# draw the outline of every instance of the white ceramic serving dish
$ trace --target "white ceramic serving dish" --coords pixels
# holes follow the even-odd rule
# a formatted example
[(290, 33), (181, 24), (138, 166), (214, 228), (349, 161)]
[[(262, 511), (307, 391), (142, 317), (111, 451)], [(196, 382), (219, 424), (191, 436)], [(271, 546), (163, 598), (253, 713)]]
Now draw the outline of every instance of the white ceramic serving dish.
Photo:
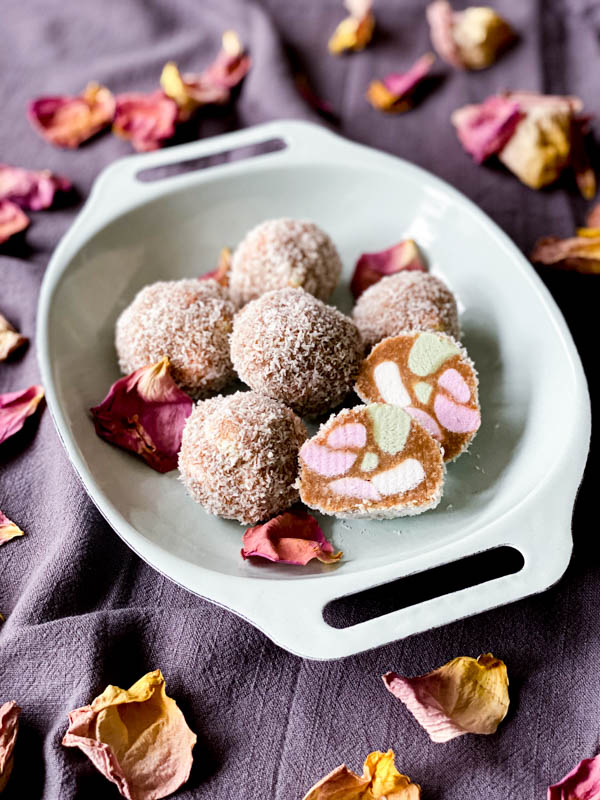
[[(42, 376), (51, 413), (70, 458), (95, 504), (122, 539), (148, 563), (180, 585), (243, 616), (283, 647), (304, 657), (327, 659), (347, 656), (542, 591), (558, 580), (571, 558), (571, 512), (586, 460), (590, 431), (590, 406), (583, 370), (567, 327), (555, 303), (522, 254), (487, 216), (448, 184), (404, 161), (345, 140), (316, 125), (291, 122), (275, 122), (155, 153), (133, 156), (116, 162), (99, 176), (86, 206), (57, 249), (46, 272), (40, 296), (37, 339)], [(415, 237), (428, 256), (432, 272), (441, 276), (457, 294), (462, 311), (464, 341), (480, 372), (483, 425), (469, 453), (450, 465), (444, 499), (436, 510), (418, 517), (384, 521), (322, 519), (324, 532), (345, 555), (339, 565), (297, 567), (243, 561), (240, 554), (241, 525), (210, 516), (188, 498), (175, 472), (160, 476), (138, 459), (97, 438), (87, 409), (101, 400), (119, 374), (112, 342), (115, 318), (140, 287), (155, 280), (192, 276), (214, 268), (221, 246), (235, 244), (250, 227), (265, 219), (280, 216), (307, 217), (324, 227), (338, 244), (345, 266), (343, 283), (332, 299), (345, 310), (350, 309), (349, 277), (360, 252), (382, 249), (407, 236)], [(323, 619), (322, 609), (331, 600), (503, 544), (515, 546), (525, 558), (521, 571), (341, 629), (330, 627)], [(219, 153), (277, 138), (286, 146), (280, 151), (143, 183), (135, 177), (140, 171)]]

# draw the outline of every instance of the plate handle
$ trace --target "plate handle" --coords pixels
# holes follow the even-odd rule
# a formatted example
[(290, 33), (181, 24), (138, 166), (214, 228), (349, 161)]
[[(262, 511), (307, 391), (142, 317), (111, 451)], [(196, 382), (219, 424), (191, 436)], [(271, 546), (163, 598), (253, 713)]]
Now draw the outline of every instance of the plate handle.
[[(340, 137), (317, 125), (300, 121), (282, 121), (271, 122), (217, 136), (143, 154), (134, 155), (118, 159), (101, 173), (93, 187), (92, 197), (109, 191), (114, 203), (116, 190), (120, 189), (125, 192), (125, 199), (146, 200), (156, 194), (163, 194), (166, 186), (182, 186), (200, 180), (203, 174), (233, 169), (250, 159), (270, 159), (287, 160), (305, 153), (314, 159), (316, 149), (323, 154), (330, 147), (345, 142)], [(141, 180), (137, 177), (141, 172), (210, 157), (238, 149), (268, 142), (272, 140), (281, 140), (284, 146), (278, 151), (250, 156), (242, 162), (231, 161), (215, 165), (209, 165), (200, 170), (192, 170), (148, 181)]]
[(247, 606), (243, 612), (278, 644), (305, 658), (320, 659), (336, 659), (374, 648), (499, 606), (546, 589), (559, 579), (568, 565), (572, 551), (571, 528), (572, 503), (565, 501), (565, 490), (556, 491), (552, 481), (526, 499), (522, 504), (477, 534), (479, 552), (503, 545), (511, 546), (521, 552), (525, 563), (520, 571), (376, 617), (346, 628), (333, 628), (323, 618), (323, 609), (332, 600), (416, 573), (425, 573), (430, 569), (473, 554), (472, 545), (462, 543), (464, 552), (446, 548), (408, 562), (401, 574), (396, 571), (370, 576), (369, 585), (356, 585), (360, 582), (351, 574), (343, 576), (344, 581), (320, 579), (310, 581), (310, 587), (303, 581), (295, 581), (277, 587), (276, 598), (262, 597), (252, 613)]

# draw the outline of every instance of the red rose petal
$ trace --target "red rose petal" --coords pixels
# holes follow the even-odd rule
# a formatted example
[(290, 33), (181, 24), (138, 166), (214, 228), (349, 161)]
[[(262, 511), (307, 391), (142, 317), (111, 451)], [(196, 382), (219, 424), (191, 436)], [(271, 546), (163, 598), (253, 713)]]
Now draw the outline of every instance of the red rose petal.
[(129, 93), (118, 95), (116, 99), (116, 108), (113, 126), (113, 132), (122, 138), (130, 140), (134, 148), (138, 151), (150, 151), (160, 148), (165, 141), (173, 136), (175, 132), (175, 125), (178, 115), (178, 108), (176, 103), (160, 90), (148, 94), (140, 93)]
[(113, 118), (115, 110), (115, 101), (110, 89), (91, 82), (80, 96), (52, 96), (38, 98), (31, 102), (28, 111), (28, 118), (36, 130), (48, 141), (57, 146), (67, 148), (75, 148), (109, 125)]
[(241, 552), (244, 559), (251, 557), (260, 557), (276, 562), (298, 565), (304, 565), (314, 558), (326, 564), (335, 562), (341, 558), (342, 552), (335, 553), (332, 546), (326, 539), (316, 519), (305, 512), (285, 512), (262, 524), (247, 529), (243, 536), (243, 547)]
[(114, 383), (102, 403), (91, 409), (97, 434), (111, 443), (140, 455), (154, 469), (163, 473), (176, 468), (183, 429), (193, 407), (193, 400), (178, 387), (169, 372), (169, 360), (165, 357), (156, 364), (139, 369)]
[(427, 268), (421, 256), (417, 245), (412, 239), (403, 240), (388, 249), (371, 253), (363, 253), (357, 261), (350, 287), (355, 300), (368, 288), (379, 281), (382, 277), (402, 271), (427, 271)]

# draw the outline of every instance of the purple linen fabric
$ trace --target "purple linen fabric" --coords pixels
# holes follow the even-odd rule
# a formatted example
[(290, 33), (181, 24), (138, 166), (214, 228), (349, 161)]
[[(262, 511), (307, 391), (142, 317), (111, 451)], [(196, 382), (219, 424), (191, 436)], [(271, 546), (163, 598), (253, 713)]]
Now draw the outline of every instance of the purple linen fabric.
[[(8, 618), (0, 628), (0, 702), (15, 698), (23, 709), (14, 773), (3, 796), (7, 799), (83, 800), (119, 797), (81, 753), (60, 747), (69, 710), (91, 701), (110, 682), (126, 688), (146, 671), (160, 667), (198, 739), (191, 778), (177, 795), (181, 800), (296, 799), (329, 770), (344, 761), (357, 770), (369, 750), (395, 748), (398, 767), (422, 785), (425, 800), (544, 798), (547, 786), (600, 748), (600, 657), (599, 570), (593, 498), (597, 456), (592, 454), (574, 518), (575, 557), (562, 581), (542, 595), (341, 662), (309, 663), (280, 650), (246, 622), (185, 592), (142, 563), (110, 529), (90, 502), (68, 461), (47, 411), (0, 449), (0, 508), (28, 533), (0, 549), (0, 611)], [(437, 63), (440, 79), (413, 112), (397, 117), (381, 115), (367, 105), (363, 95), (370, 79), (411, 65), (430, 45), (421, 0), (376, 0), (378, 30), (373, 46), (359, 54), (335, 59), (327, 53), (327, 37), (344, 13), (340, 0), (247, 0), (64, 0), (59, 3), (24, 0), (2, 5), (0, 29), (0, 161), (33, 168), (49, 168), (72, 179), (83, 199), (99, 171), (131, 147), (107, 134), (74, 152), (54, 149), (35, 134), (24, 117), (26, 104), (35, 95), (77, 92), (91, 79), (107, 84), (115, 92), (153, 89), (165, 60), (174, 59), (187, 70), (202, 68), (216, 52), (221, 31), (234, 26), (248, 45), (255, 63), (234, 106), (199, 116), (196, 134), (201, 137), (279, 117), (317, 119), (295, 90), (290, 64), (300, 65), (319, 96), (332, 102), (337, 118), (334, 127), (348, 137), (407, 158), (454, 184), (488, 212), (527, 253), (540, 234), (568, 235), (583, 219), (585, 207), (569, 182), (534, 194), (501, 169), (475, 166), (463, 152), (448, 121), (452, 109), (504, 87), (581, 95), (589, 111), (599, 115), (600, 15), (597, 0), (498, 0), (496, 5), (521, 33), (521, 41), (491, 69), (476, 75), (453, 72)], [(507, 719), (495, 737), (463, 737), (446, 744), (432, 744), (403, 706), (386, 692), (379, 676), (391, 669), (410, 675), (432, 670), (454, 656), (488, 651), (506, 660), (513, 702)], [(33, 339), (38, 291), (50, 253), (75, 217), (76, 204), (37, 214), (24, 241), (0, 246), (0, 311)], [(589, 373), (596, 368), (597, 279), (548, 271), (541, 273), (566, 316)], [(0, 392), (12, 391), (39, 381), (34, 340), (27, 351), (0, 367)]]

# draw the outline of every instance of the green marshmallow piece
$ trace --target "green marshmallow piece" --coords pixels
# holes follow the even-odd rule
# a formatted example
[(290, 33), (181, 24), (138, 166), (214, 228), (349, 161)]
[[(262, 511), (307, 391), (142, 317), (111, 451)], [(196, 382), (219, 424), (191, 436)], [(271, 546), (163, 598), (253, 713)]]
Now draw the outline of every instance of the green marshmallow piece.
[(411, 418), (401, 407), (384, 404), (371, 404), (366, 408), (372, 420), (374, 435), (377, 445), (385, 452), (393, 455), (401, 451), (404, 447), (410, 431)]
[(413, 388), (416, 396), (419, 401), (424, 404), (428, 403), (432, 392), (432, 388), (430, 384), (420, 381), (415, 384)]
[(373, 452), (367, 452), (364, 456), (361, 463), (360, 470), (367, 472), (371, 471), (377, 467), (379, 462), (379, 458), (377, 454)]
[(459, 349), (449, 340), (434, 333), (427, 332), (419, 335), (411, 349), (408, 360), (408, 366), (413, 373), (420, 376), (425, 376), (434, 372), (449, 358), (460, 353)]

